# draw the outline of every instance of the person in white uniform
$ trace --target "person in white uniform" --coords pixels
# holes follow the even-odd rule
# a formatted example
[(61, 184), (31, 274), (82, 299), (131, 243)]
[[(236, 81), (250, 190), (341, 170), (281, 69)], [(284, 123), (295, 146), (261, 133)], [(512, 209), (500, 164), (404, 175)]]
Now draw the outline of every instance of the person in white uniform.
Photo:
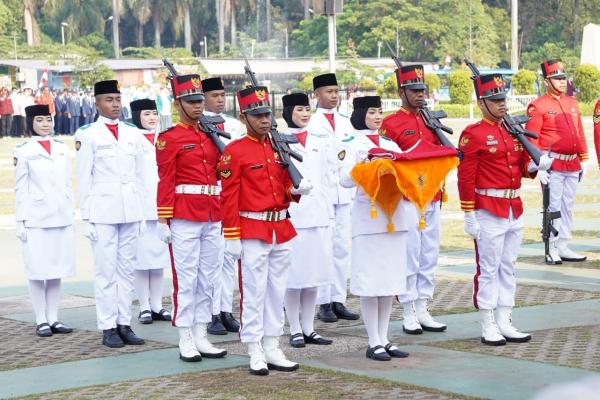
[(72, 193), (70, 160), (67, 146), (60, 141), (49, 138), (54, 126), (48, 105), (33, 105), (25, 108), (27, 129), (32, 138), (14, 149), (15, 181), (15, 202), (16, 234), (22, 243), (24, 264), (29, 285), (29, 290), (36, 321), (36, 334), (42, 337), (70, 333), (72, 329), (58, 321), (61, 279), (75, 275), (74, 237), (73, 222), (74, 207)]
[(313, 329), (318, 286), (330, 285), (333, 281), (332, 233), (333, 215), (333, 206), (328, 200), (327, 189), (337, 183), (336, 177), (331, 174), (328, 165), (329, 136), (325, 133), (318, 134), (307, 131), (311, 112), (308, 96), (304, 93), (293, 93), (283, 97), (283, 116), (288, 126), (286, 133), (295, 135), (299, 142), (291, 145), (292, 149), (303, 157), (303, 161), (295, 163), (303, 177), (310, 180), (313, 185), (311, 192), (303, 197), (299, 203), (291, 203), (289, 209), (291, 220), (297, 231), (297, 236), (292, 239), (292, 262), (288, 273), (287, 288), (284, 300), (285, 310), (290, 328), (290, 337), (289, 342), (292, 347), (303, 347), (307, 344), (330, 345), (333, 341), (318, 334)]
[[(409, 355), (388, 341), (388, 329), (392, 306), (392, 298), (405, 290), (407, 267), (406, 250), (409, 226), (414, 213), (408, 212), (408, 203), (402, 199), (392, 219), (393, 226), (391, 233), (386, 216), (376, 203), (377, 215), (373, 219), (371, 201), (362, 188), (358, 188), (352, 207), (352, 248), (350, 289), (353, 294), (360, 296), (361, 313), (367, 330), (369, 343), (366, 353), (367, 358), (379, 361), (387, 361), (394, 357), (403, 358)], [(400, 149), (393, 141), (377, 134), (382, 122), (381, 101), (378, 96), (356, 97), (353, 101), (352, 125), (355, 129), (353, 136), (348, 137), (341, 145), (337, 158), (341, 160), (340, 183), (345, 187), (357, 186), (350, 174), (356, 163), (366, 162), (368, 151), (373, 148), (381, 148), (401, 153)]]
[(138, 237), (145, 229), (142, 197), (147, 179), (144, 172), (143, 138), (135, 125), (118, 121), (122, 106), (118, 82), (114, 80), (97, 82), (93, 87), (99, 116), (96, 122), (82, 127), (76, 132), (77, 168), (78, 188), (80, 199), (81, 216), (84, 226), (84, 234), (91, 242), (94, 259), (96, 312), (98, 329), (103, 331), (103, 345), (113, 348), (122, 347), (126, 344), (140, 345), (145, 342), (131, 330), (131, 303), (134, 284), (134, 269)]
[(162, 305), (164, 268), (170, 266), (170, 258), (167, 244), (159, 238), (157, 226), (158, 220), (156, 203), (158, 178), (155, 147), (159, 118), (155, 101), (148, 99), (139, 99), (130, 103), (132, 114), (132, 123), (138, 128), (145, 139), (142, 140), (145, 165), (145, 171), (147, 178), (143, 200), (144, 217), (146, 225), (146, 231), (138, 240), (136, 265), (134, 265), (135, 287), (140, 306), (139, 322), (143, 324), (150, 324), (154, 321), (171, 321), (171, 314)]
[[(240, 327), (239, 323), (232, 314), (233, 302), (233, 294), (236, 277), (237, 263), (229, 253), (225, 252), (225, 242), (223, 238), (220, 257), (222, 265), (217, 274), (213, 290), (212, 303), (212, 320), (208, 327), (208, 333), (218, 335), (224, 335), (228, 332), (239, 332)], [(220, 117), (224, 121), (216, 126), (231, 135), (231, 139), (221, 139), (227, 144), (241, 137), (242, 133), (242, 127), (240, 121), (224, 113), (225, 109), (225, 91), (223, 80), (219, 77), (213, 77), (202, 80), (202, 87), (205, 98), (203, 115), (210, 117)]]
[[(335, 322), (339, 319), (356, 320), (360, 316), (345, 307), (347, 292), (347, 281), (350, 262), (350, 240), (351, 225), (350, 210), (354, 190), (342, 187), (339, 182), (330, 186), (329, 195), (330, 201), (333, 205), (335, 223), (333, 233), (333, 243), (332, 254), (334, 266), (334, 280), (332, 284), (319, 287), (317, 302), (320, 306), (318, 317), (322, 322)], [(348, 118), (341, 115), (336, 111), (339, 101), (339, 89), (335, 74), (330, 73), (317, 76), (313, 79), (313, 86), (318, 105), (315, 113), (312, 117), (308, 127), (309, 131), (319, 134), (327, 134), (330, 141), (330, 168), (336, 178), (338, 162), (335, 150), (343, 139), (352, 134), (353, 128)]]

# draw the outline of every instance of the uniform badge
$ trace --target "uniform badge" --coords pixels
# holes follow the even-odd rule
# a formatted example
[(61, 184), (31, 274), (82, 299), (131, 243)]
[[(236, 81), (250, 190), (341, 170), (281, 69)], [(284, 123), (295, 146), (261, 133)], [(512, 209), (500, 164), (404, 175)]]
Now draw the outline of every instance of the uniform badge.
[(194, 88), (198, 88), (201, 87), (201, 82), (199, 78), (192, 78), (191, 81), (192, 85)]
[(386, 135), (386, 129), (381, 129), (380, 131), (379, 129), (379, 133), (380, 135), (385, 137)]
[(514, 147), (514, 151), (521, 151), (523, 150), (523, 146), (520, 144), (515, 144)]
[(157, 150), (164, 150), (166, 147), (166, 140), (159, 139), (158, 141), (157, 139), (156, 146)]
[(220, 170), (219, 173), (221, 177), (221, 178), (226, 179), (230, 177), (232, 173), (233, 172), (229, 169), (222, 169), (224, 170)]
[(423, 76), (423, 70), (420, 68), (415, 68), (414, 70), (416, 75), (417, 75), (418, 78), (422, 78)]
[(259, 101), (265, 101), (265, 90), (256, 90), (255, 93), (256, 96)]
[(593, 123), (596, 124), (600, 124), (600, 110), (597, 110), (596, 114), (593, 117)]
[(489, 148), (489, 152), (491, 153), (495, 153), (497, 150), (498, 149), (494, 147), (490, 147), (492, 148)]
[(343, 150), (338, 153), (338, 159), (341, 160), (339, 161), (344, 160), (344, 159), (346, 155), (346, 151), (344, 150)]
[(231, 159), (231, 155), (229, 154), (224, 154), (221, 159), (222, 164), (227, 164), (229, 163)]
[(488, 140), (486, 143), (486, 145), (490, 146), (493, 145), (498, 145), (498, 141), (496, 140)]
[(277, 160), (279, 159), (279, 153), (275, 152), (274, 155), (274, 159)]
[(197, 146), (194, 144), (185, 144), (187, 145), (183, 145), (183, 149), (186, 150), (195, 148)]
[(81, 146), (81, 142), (80, 141), (76, 141), (75, 143), (75, 147), (76, 151), (80, 151), (79, 150)]
[(551, 115), (556, 115), (557, 113), (557, 112), (553, 110), (549, 110), (547, 113)]
[(459, 145), (462, 147), (466, 146), (469, 142), (469, 138), (465, 136), (460, 139)]
[(18, 159), (15, 157), (13, 157), (13, 165), (16, 166), (18, 162)]
[(416, 133), (415, 130), (405, 130), (403, 133), (405, 136), (414, 135)]
[(500, 87), (503, 86), (504, 82), (502, 78), (498, 76), (496, 76), (495, 78), (494, 76), (494, 81), (497, 87), (498, 86)]
[(491, 141), (495, 139), (494, 135), (488, 135), (486, 138), (487, 141)]

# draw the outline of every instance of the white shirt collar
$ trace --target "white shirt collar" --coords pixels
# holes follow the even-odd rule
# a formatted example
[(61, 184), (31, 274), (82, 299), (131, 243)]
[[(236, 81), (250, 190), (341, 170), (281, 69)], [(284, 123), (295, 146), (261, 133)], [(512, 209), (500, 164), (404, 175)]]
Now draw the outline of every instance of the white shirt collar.
[(336, 109), (329, 109), (318, 107), (316, 109), (316, 113), (329, 114), (334, 114), (336, 113)]
[(101, 122), (105, 124), (109, 124), (112, 125), (120, 123), (118, 118), (113, 120), (114, 119), (110, 119), (101, 115), (99, 115), (97, 121)]
[(356, 136), (376, 135), (379, 135), (378, 130), (374, 130), (368, 129), (356, 130), (355, 128), (355, 132), (354, 130)]

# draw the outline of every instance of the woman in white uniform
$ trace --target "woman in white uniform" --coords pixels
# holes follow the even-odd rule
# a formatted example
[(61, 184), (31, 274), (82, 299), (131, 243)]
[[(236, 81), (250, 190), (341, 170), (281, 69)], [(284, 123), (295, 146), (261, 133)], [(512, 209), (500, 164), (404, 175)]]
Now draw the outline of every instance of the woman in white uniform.
[(67, 145), (49, 136), (54, 127), (53, 120), (47, 105), (33, 105), (25, 108), (27, 128), (32, 136), (30, 140), (16, 147), (13, 153), (15, 168), (15, 201), (16, 233), (22, 244), (26, 273), (29, 280), (29, 289), (36, 320), (36, 334), (41, 337), (70, 333), (74, 331), (58, 321), (61, 279), (75, 275), (73, 215), (74, 211), (71, 177), (71, 162)]
[[(408, 204), (402, 199), (390, 222), (380, 207), (374, 204), (378, 213), (372, 216), (372, 204), (366, 193), (359, 187), (352, 206), (352, 233), (351, 280), (350, 289), (353, 294), (360, 296), (361, 313), (367, 330), (369, 343), (366, 354), (368, 358), (379, 361), (387, 361), (394, 357), (403, 358), (409, 355), (388, 341), (388, 329), (393, 296), (404, 291), (406, 272), (406, 242), (409, 217), (405, 210)], [(401, 153), (400, 149), (393, 141), (377, 134), (383, 120), (380, 99), (377, 95), (354, 98), (351, 122), (355, 130), (353, 135), (344, 140), (337, 156), (341, 162), (340, 182), (343, 187), (354, 187), (356, 184), (350, 174), (354, 166), (358, 163), (367, 162), (368, 151), (373, 148), (381, 148)]]
[(292, 249), (292, 262), (288, 273), (287, 288), (284, 300), (285, 310), (290, 328), (290, 345), (294, 347), (303, 347), (307, 344), (330, 345), (333, 341), (318, 334), (314, 329), (314, 318), (318, 287), (331, 284), (333, 280), (332, 233), (333, 208), (327, 197), (326, 188), (336, 182), (331, 175), (326, 156), (331, 153), (328, 146), (329, 141), (328, 134), (319, 135), (306, 129), (310, 119), (310, 108), (308, 96), (303, 93), (293, 93), (283, 97), (283, 116), (289, 126), (286, 133), (295, 135), (299, 142), (292, 145), (292, 150), (303, 156), (303, 161), (296, 164), (303, 177), (312, 183), (313, 188), (308, 195), (303, 195), (299, 203), (290, 204), (289, 210), (292, 222), (297, 231), (297, 236), (291, 241)]
[(130, 103), (132, 114), (132, 122), (136, 125), (147, 140), (143, 140), (143, 149), (145, 165), (145, 170), (149, 179), (146, 183), (143, 207), (147, 230), (138, 240), (137, 253), (137, 258), (135, 266), (135, 287), (140, 306), (139, 322), (143, 324), (151, 324), (153, 320), (166, 321), (171, 321), (171, 314), (162, 307), (163, 285), (163, 268), (170, 266), (169, 251), (166, 243), (159, 239), (157, 231), (157, 204), (156, 206), (158, 177), (155, 145), (159, 120), (155, 100), (141, 99)]

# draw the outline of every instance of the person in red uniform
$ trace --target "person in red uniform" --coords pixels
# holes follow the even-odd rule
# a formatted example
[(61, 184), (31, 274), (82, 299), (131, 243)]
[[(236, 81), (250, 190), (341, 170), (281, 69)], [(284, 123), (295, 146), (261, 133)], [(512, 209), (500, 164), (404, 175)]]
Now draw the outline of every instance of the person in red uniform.
[[(409, 228), (409, 235), (408, 242), (412, 244), (407, 249), (407, 274), (406, 291), (398, 296), (403, 306), (403, 330), (410, 334), (420, 334), (424, 331), (442, 332), (446, 329), (446, 325), (435, 321), (430, 314), (427, 307), (428, 302), (433, 298), (435, 279), (434, 275), (439, 253), (440, 235), (440, 217), (442, 193), (440, 191), (427, 208), (425, 214), (426, 229), (421, 230), (418, 225), (420, 215), (418, 210), (412, 205), (413, 211), (418, 217), (414, 219), (415, 224)], [(386, 117), (380, 129), (381, 134), (391, 139), (405, 152), (409, 151), (413, 148), (422, 140), (438, 145), (442, 145), (433, 132), (427, 128), (418, 113), (421, 103), (425, 101), (425, 95), (426, 85), (424, 79), (424, 70), (421, 64), (403, 66), (395, 71), (398, 84), (399, 94), (402, 100), (402, 106), (399, 111)]]
[(597, 157), (598, 164), (600, 167), (600, 98), (596, 103), (594, 110), (593, 118), (594, 130), (594, 141)]
[(291, 263), (291, 239), (297, 234), (289, 219), (288, 208), (290, 201), (299, 201), (299, 195), (310, 193), (311, 183), (303, 179), (298, 188), (294, 188), (285, 167), (281, 163), (279, 155), (273, 148), (268, 134), (271, 127), (271, 110), (267, 88), (258, 86), (241, 90), (237, 95), (241, 112), (240, 120), (246, 127), (247, 135), (227, 145), (218, 167), (223, 189), (222, 194), (223, 228), (227, 251), (235, 259), (242, 258), (239, 269), (241, 341), (247, 345), (250, 358), (250, 374), (267, 375), (269, 370), (292, 371), (298, 369), (298, 364), (287, 359), (279, 347), (279, 337), (283, 334), (284, 314), (283, 305), (287, 279), (287, 271)]
[(560, 264), (564, 261), (584, 261), (586, 257), (578, 254), (568, 248), (567, 244), (571, 238), (574, 202), (577, 183), (581, 181), (586, 169), (588, 157), (588, 151), (583, 129), (579, 107), (575, 99), (565, 94), (567, 87), (567, 80), (562, 62), (557, 59), (543, 61), (541, 68), (547, 93), (535, 100), (528, 106), (527, 113), (530, 119), (526, 125), (526, 129), (538, 134), (537, 146), (548, 153), (554, 160), (551, 171), (538, 173), (538, 178), (542, 184), (548, 184), (550, 192), (549, 212), (560, 211), (561, 217), (553, 221), (553, 226), (558, 232), (557, 236), (551, 234), (549, 241), (550, 247), (548, 264)]
[(214, 347), (207, 339), (207, 325), (212, 321), (212, 293), (218, 270), (221, 243), (221, 217), (217, 167), (220, 153), (209, 137), (199, 129), (197, 121), (203, 110), (203, 96), (200, 77), (196, 75), (174, 76), (171, 82), (177, 111), (181, 120), (178, 124), (159, 135), (156, 142), (156, 156), (159, 178), (157, 194), (158, 230), (160, 238), (170, 246), (173, 279), (173, 301), (172, 324), (178, 328), (180, 357), (183, 361), (201, 361), (202, 357), (219, 358), (226, 355), (226, 350)]
[(521, 177), (532, 177), (537, 169), (547, 170), (553, 162), (548, 156), (542, 155), (539, 167), (534, 164), (520, 142), (506, 131), (501, 122), (506, 110), (505, 82), (500, 74), (478, 76), (474, 82), (479, 107), (483, 115), (482, 120), (465, 128), (459, 141), (459, 150), (464, 154), (458, 169), (458, 186), (461, 205), (465, 218), (465, 232), (474, 239), (477, 268), (474, 280), (473, 302), (480, 315), (482, 332), (481, 343), (497, 346), (512, 342), (525, 342), (531, 340), (531, 335), (519, 332), (512, 324), (511, 316), (516, 291), (515, 266), (523, 232), (523, 205), (520, 197)]

